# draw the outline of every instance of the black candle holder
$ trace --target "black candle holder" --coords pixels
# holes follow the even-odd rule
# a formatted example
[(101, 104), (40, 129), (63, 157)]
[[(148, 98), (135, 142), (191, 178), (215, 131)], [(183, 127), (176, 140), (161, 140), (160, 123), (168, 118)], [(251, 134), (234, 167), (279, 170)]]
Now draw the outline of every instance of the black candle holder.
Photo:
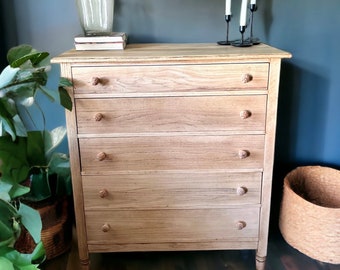
[(253, 45), (257, 45), (260, 44), (260, 40), (257, 38), (253, 36), (253, 28), (254, 16), (254, 12), (258, 11), (257, 10), (257, 5), (255, 4), (250, 4), (251, 17), (250, 26), (250, 32), (249, 43), (250, 41)]
[(226, 40), (224, 41), (218, 41), (217, 44), (220, 45), (231, 45), (231, 42), (229, 40), (229, 24), (231, 20), (231, 15), (225, 15), (226, 27)]
[(249, 39), (246, 39), (245, 41), (244, 37), (244, 33), (247, 27), (248, 26), (241, 26), (240, 25), (239, 30), (241, 34), (241, 39), (239, 40), (235, 40), (237, 41), (232, 42), (232, 45), (236, 47), (248, 47), (253, 45), (252, 42), (251, 43)]

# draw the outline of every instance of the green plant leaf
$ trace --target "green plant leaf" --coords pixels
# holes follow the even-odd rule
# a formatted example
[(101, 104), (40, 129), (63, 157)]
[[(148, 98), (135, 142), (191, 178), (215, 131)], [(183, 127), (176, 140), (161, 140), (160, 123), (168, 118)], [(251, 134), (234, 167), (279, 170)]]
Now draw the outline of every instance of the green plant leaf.
[(29, 193), (30, 189), (29, 187), (23, 186), (19, 184), (15, 183), (9, 193), (10, 197), (13, 199), (23, 196), (28, 193)]
[(16, 103), (18, 103), (26, 107), (27, 107), (31, 106), (34, 102), (34, 95), (36, 91), (36, 84), (34, 83), (26, 83), (22, 85), (20, 86), (22, 87), (18, 87), (12, 95), (12, 97)]
[(66, 177), (70, 175), (70, 164), (68, 155), (67, 155), (63, 153), (53, 153), (49, 164), (50, 168), (50, 173), (55, 173), (59, 175), (60, 176)]
[(2, 107), (1, 114), (7, 117), (13, 116), (17, 114), (18, 114), (17, 107), (16, 109), (15, 101), (13, 99), (9, 98), (7, 96), (3, 98), (0, 98), (0, 106)]
[(41, 235), (40, 235), (42, 228), (42, 223), (40, 215), (38, 211), (34, 209), (23, 203), (20, 203), (20, 206), (18, 212), (21, 216), (21, 221), (23, 225), (28, 231), (31, 235), (35, 242), (36, 243), (40, 242), (41, 240)]
[(16, 137), (15, 128), (13, 124), (10, 120), (10, 119), (0, 116), (1, 132), (1, 134), (2, 136), (6, 134), (7, 132), (11, 137), (13, 141), (17, 138)]
[(50, 165), (50, 171), (49, 169), (50, 174), (55, 174), (57, 178), (56, 194), (61, 195), (65, 194), (70, 195), (72, 194), (72, 188), (71, 177), (70, 164), (68, 155), (61, 153), (54, 153), (51, 158)]
[(55, 149), (59, 146), (66, 136), (67, 132), (65, 127), (63, 126), (59, 126), (50, 131), (45, 131), (44, 133), (44, 137), (45, 155), (47, 160), (50, 160), (52, 154)]
[(0, 257), (5, 258), (13, 264), (15, 270), (37, 270), (39, 265), (35, 263), (33, 263), (33, 255), (34, 251), (32, 254), (27, 254), (21, 253), (14, 249), (15, 248), (6, 247), (2, 247), (4, 248), (0, 248)]
[(9, 65), (3, 69), (3, 70), (0, 75), (0, 89), (6, 86), (11, 83), (14, 79), (17, 73), (20, 69), (18, 68), (13, 68)]
[(27, 137), (27, 132), (26, 128), (19, 115), (18, 114), (16, 115), (12, 118), (16, 133), (17, 136), (26, 137)]
[(23, 137), (19, 137), (13, 142), (10, 136), (4, 136), (0, 138), (0, 170), (2, 173), (2, 180), (8, 182), (20, 183), (26, 179), (30, 168), (28, 163), (26, 150), (27, 148), (26, 143), (27, 139)]
[(49, 175), (47, 171), (48, 170), (42, 169), (41, 168), (40, 173), (36, 173), (32, 174), (30, 178), (31, 178), (30, 193), (26, 194), (25, 199), (36, 202), (44, 200), (51, 197), (51, 190), (49, 182)]
[(32, 48), (32, 46), (25, 44), (11, 48), (8, 52), (7, 55), (7, 59), (9, 63), (12, 67), (18, 67), (20, 66), (29, 60), (30, 60), (33, 66), (37, 65), (50, 55), (49, 54), (48, 52), (39, 52)]
[(11, 197), (9, 193), (13, 186), (13, 185), (4, 181), (1, 181), (1, 178), (0, 181), (0, 199), (4, 201), (8, 201), (7, 202), (11, 201)]
[(1, 232), (0, 237), (0, 247), (5, 246), (7, 246), (11, 244), (15, 241), (15, 237), (12, 228), (9, 226), (4, 222), (0, 220), (0, 228)]
[(72, 86), (72, 82), (68, 79), (64, 77), (60, 77), (59, 83), (59, 87), (70, 87)]
[(70, 96), (65, 88), (70, 87), (72, 86), (72, 82), (66, 78), (62, 77), (60, 77), (59, 83), (58, 87), (60, 104), (66, 109), (68, 109), (70, 112), (72, 109), (72, 101)]
[[(2, 134), (8, 133), (12, 138), (13, 142), (16, 138), (15, 128), (13, 122), (11, 121), (12, 117), (10, 113), (7, 111), (5, 106), (0, 106), (0, 121)], [(3, 105), (3, 100), (0, 100), (0, 105)]]
[(70, 111), (72, 111), (72, 102), (71, 98), (68, 93), (67, 90), (62, 87), (59, 87), (58, 90), (59, 90), (59, 94), (60, 104), (66, 109)]
[(14, 230), (13, 226), (13, 222), (17, 220), (19, 216), (16, 209), (14, 208), (12, 204), (7, 201), (0, 199), (0, 214), (1, 212), (0, 219), (0, 247), (5, 246), (11, 244), (15, 241), (16, 237), (16, 230)]
[(0, 269), (9, 270), (15, 270), (14, 266), (12, 262), (6, 258), (1, 256), (1, 252), (0, 255)]
[(29, 131), (27, 134), (27, 157), (28, 161), (31, 166), (46, 166), (47, 162), (45, 158), (45, 147), (44, 143), (43, 132), (41, 131)]
[(41, 261), (41, 262), (45, 259), (46, 251), (45, 249), (42, 241), (40, 241), (36, 246), (32, 254), (31, 255), (31, 261), (33, 262), (37, 261)]
[(31, 45), (26, 44), (22, 44), (22, 45), (17, 46), (10, 49), (7, 54), (7, 59), (9, 63), (10, 64), (11, 64), (18, 59), (22, 58), (23, 57), (28, 54), (30, 54), (33, 49)]

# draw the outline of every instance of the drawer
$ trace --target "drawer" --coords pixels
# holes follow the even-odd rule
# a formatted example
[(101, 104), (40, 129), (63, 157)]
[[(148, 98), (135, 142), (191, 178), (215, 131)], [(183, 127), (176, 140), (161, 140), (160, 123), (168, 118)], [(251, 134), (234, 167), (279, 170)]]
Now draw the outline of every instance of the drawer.
[(125, 137), (103, 138), (83, 138), (79, 139), (82, 173), (85, 174), (101, 174), (105, 172), (115, 171), (154, 170), (191, 170), (238, 169), (262, 169), (263, 163), (264, 135), (245, 135), (243, 136), (148, 136), (141, 137), (137, 136)]
[(260, 199), (261, 179), (262, 173), (258, 172), (240, 173), (227, 173), (223, 172), (209, 173), (185, 173), (153, 172), (151, 173), (138, 174), (126, 173), (97, 176), (83, 176), (83, 182), (84, 202), (86, 210), (103, 209), (158, 209), (185, 208), (205, 208), (224, 207), (230, 205), (239, 205), (260, 204)]
[(75, 94), (110, 94), (141, 93), (180, 92), (200, 91), (247, 89), (267, 89), (268, 83), (269, 63), (236, 63), (234, 64), (184, 65), (134, 66), (112, 66), (72, 67), (72, 74)]
[(209, 209), (200, 209), (194, 210), (190, 209), (176, 210), (158, 210), (104, 211), (85, 211), (85, 215), (87, 227), (88, 245), (99, 243), (103, 245), (113, 244), (138, 243), (167, 243), (223, 241), (254, 241), (258, 240), (259, 218), (259, 208), (254, 206), (253, 207), (243, 208)]
[(219, 96), (185, 97), (125, 98), (101, 99), (79, 99), (75, 100), (75, 107), (77, 111), (78, 131), (80, 134), (91, 133), (89, 134), (118, 133), (171, 132), (185, 131), (189, 132), (212, 131), (237, 131), (241, 132), (252, 131), (256, 131), (264, 133), (265, 125), (266, 101), (266, 95), (256, 95), (254, 96)]

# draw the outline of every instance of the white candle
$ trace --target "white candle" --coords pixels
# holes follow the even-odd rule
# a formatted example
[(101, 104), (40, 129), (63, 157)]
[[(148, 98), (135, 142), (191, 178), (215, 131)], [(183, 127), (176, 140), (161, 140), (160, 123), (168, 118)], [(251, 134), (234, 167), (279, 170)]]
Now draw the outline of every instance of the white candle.
[(256, 4), (256, 0), (251, 0), (250, 4)]
[(246, 26), (247, 10), (248, 4), (248, 0), (242, 0), (240, 15), (240, 26)]
[(231, 0), (226, 0), (225, 7), (225, 15), (231, 15)]

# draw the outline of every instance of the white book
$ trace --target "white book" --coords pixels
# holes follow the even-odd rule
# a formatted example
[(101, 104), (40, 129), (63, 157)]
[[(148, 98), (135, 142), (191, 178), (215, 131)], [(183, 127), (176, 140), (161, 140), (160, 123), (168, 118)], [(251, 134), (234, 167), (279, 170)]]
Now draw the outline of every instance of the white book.
[(127, 37), (126, 33), (122, 32), (112, 32), (111, 34), (103, 36), (91, 36), (79, 35), (74, 38), (74, 40), (76, 43), (80, 43), (99, 42), (103, 43), (106, 42), (122, 42), (127, 41)]
[(126, 46), (126, 42), (98, 42), (80, 43), (74, 42), (76, 50), (124, 50)]

